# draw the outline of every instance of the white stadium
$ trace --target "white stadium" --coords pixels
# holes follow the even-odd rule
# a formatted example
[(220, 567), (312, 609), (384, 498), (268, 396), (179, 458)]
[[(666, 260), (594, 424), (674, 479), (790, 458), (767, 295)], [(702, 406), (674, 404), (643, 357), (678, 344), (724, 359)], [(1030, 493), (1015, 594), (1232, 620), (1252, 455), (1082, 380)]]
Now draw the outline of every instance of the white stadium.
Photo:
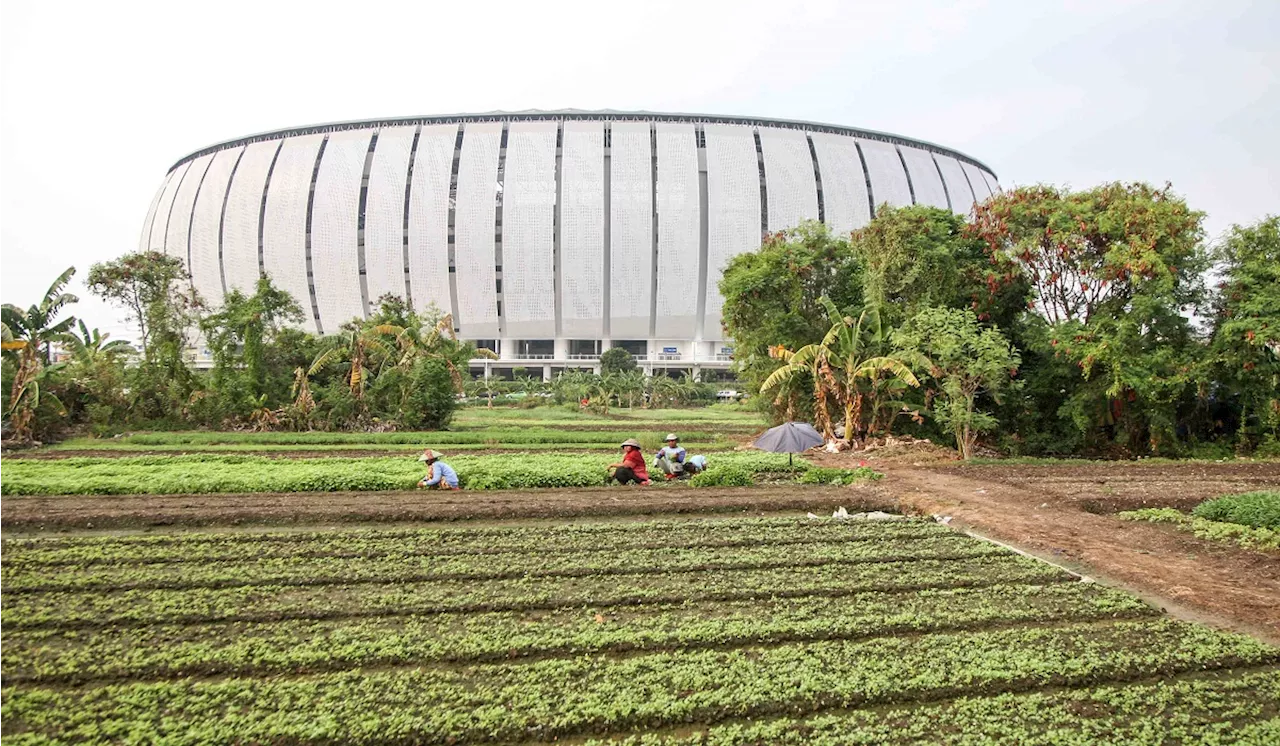
[(215, 308), (232, 288), (250, 291), (262, 272), (300, 301), (309, 331), (331, 334), (389, 293), (452, 314), (458, 335), (498, 354), (499, 360), (476, 360), (475, 372), (508, 374), (517, 366), (552, 374), (567, 368), (590, 368), (605, 348), (625, 347), (648, 373), (728, 368), (733, 349), (720, 324), (719, 278), (730, 257), (759, 247), (762, 236), (814, 218), (843, 233), (867, 224), (878, 205), (927, 204), (964, 213), (999, 188), (993, 172), (977, 160), (947, 148), (894, 135), (842, 126), (747, 117), (566, 110), (421, 117), (328, 124), (263, 133), (222, 143), (188, 155), (171, 168), (147, 214), (139, 247), (184, 258), (203, 301)]

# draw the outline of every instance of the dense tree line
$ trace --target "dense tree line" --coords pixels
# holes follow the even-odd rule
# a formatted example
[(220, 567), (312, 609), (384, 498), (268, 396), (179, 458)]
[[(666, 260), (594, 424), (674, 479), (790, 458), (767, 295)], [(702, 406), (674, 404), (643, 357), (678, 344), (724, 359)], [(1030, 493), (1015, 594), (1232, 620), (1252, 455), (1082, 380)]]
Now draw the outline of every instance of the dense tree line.
[[(4, 305), (4, 439), (18, 442), (43, 441), (81, 427), (102, 435), (129, 429), (221, 428), (267, 430), (442, 428), (449, 423), (461, 395), (532, 405), (556, 402), (607, 412), (614, 406), (675, 406), (715, 400), (713, 386), (689, 378), (645, 377), (627, 351), (615, 348), (601, 356), (601, 374), (573, 370), (550, 382), (524, 374), (509, 382), (495, 377), (469, 380), (468, 361), (491, 353), (455, 339), (452, 318), (433, 309), (421, 315), (396, 296), (382, 297), (370, 318), (346, 323), (337, 333), (321, 338), (295, 328), (303, 313), (297, 301), (262, 276), (251, 295), (232, 289), (219, 309), (206, 309), (194, 292), (181, 260), (151, 251), (92, 266), (86, 282), (93, 293), (123, 308), (138, 331), (138, 347), (108, 337), (69, 314), (78, 299), (65, 291), (76, 270), (64, 271), (38, 303), (26, 309)], [(189, 356), (195, 343), (207, 349), (212, 367), (197, 371)]]
[[(475, 348), (454, 338), (451, 317), (437, 312), (417, 313), (396, 296), (382, 297), (369, 320), (352, 320), (333, 335), (321, 338), (289, 326), (302, 318), (298, 303), (263, 276), (251, 295), (233, 289), (219, 309), (206, 309), (191, 289), (190, 278), (179, 259), (154, 252), (132, 254), (91, 267), (86, 283), (93, 293), (123, 307), (139, 333), (137, 348), (90, 329), (68, 313), (78, 298), (64, 291), (76, 270), (66, 270), (38, 303), (26, 309), (3, 306), (5, 438), (19, 441), (47, 439), (79, 426), (101, 434), (132, 428), (377, 429), (388, 427), (437, 428), (449, 424)], [(208, 349), (213, 365), (207, 370), (195, 370), (189, 355), (195, 341)]]
[(1008, 454), (1118, 456), (1280, 454), (1280, 218), (1269, 217), (1248, 228), (1237, 226), (1215, 246), (1206, 245), (1200, 214), (1169, 190), (1141, 184), (1111, 184), (1077, 192), (1036, 185), (995, 195), (967, 218), (931, 207), (880, 208), (872, 222), (849, 236), (836, 236), (815, 222), (767, 238), (761, 250), (732, 259), (721, 282), (726, 330), (735, 340), (738, 374), (774, 419), (812, 419), (831, 436), (854, 441), (898, 431), (949, 439), (968, 457), (980, 441)]

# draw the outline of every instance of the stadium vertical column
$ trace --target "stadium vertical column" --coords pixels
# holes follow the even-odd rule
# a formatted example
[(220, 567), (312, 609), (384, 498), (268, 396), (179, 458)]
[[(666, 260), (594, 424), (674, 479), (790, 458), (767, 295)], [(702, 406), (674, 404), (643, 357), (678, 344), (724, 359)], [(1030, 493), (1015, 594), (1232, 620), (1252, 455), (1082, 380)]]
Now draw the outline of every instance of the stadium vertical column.
[(263, 271), (271, 277), (276, 286), (290, 294), (303, 309), (304, 327), (315, 333), (320, 333), (317, 314), (313, 303), (311, 283), (308, 276), (307, 227), (311, 188), (324, 135), (314, 134), (285, 139), (276, 157), (265, 202), (261, 225)]
[(460, 131), (457, 124), (443, 125), (423, 125), (417, 137), (417, 148), (412, 154), (412, 168), (407, 219), (408, 285), (406, 293), (411, 293), (415, 310), (423, 312), (433, 305), (441, 314), (454, 314), (454, 328), (458, 327), (459, 317), (451, 286), (451, 220), (455, 219), (451, 190), (456, 188), (455, 154), (460, 158)]
[(972, 211), (975, 201), (973, 191), (959, 161), (953, 157), (939, 154), (935, 154), (935, 160), (947, 190), (951, 203), (951, 209), (955, 212), (964, 214)]
[(877, 208), (886, 203), (894, 207), (907, 207), (913, 204), (911, 189), (901, 157), (893, 144), (876, 140), (869, 140), (859, 138), (858, 143), (863, 156)]
[(909, 176), (916, 204), (927, 205), (943, 209), (949, 209), (948, 197), (938, 168), (930, 152), (926, 150), (899, 145), (898, 151)]
[(334, 332), (349, 320), (366, 318), (368, 305), (360, 281), (359, 232), (359, 200), (372, 132), (366, 129), (337, 132), (330, 135), (317, 168), (310, 217), (310, 253), (314, 293), (320, 328)]
[(700, 254), (699, 224), (701, 213), (699, 202), (699, 152), (696, 129), (692, 123), (660, 122), (655, 126), (658, 163), (656, 186), (657, 239), (658, 249), (656, 266), (657, 278), (656, 308), (654, 330), (655, 339), (693, 339), (696, 329), (696, 317), (701, 289), (698, 270)]
[(768, 219), (766, 231), (772, 233), (794, 228), (802, 221), (819, 219), (818, 189), (814, 161), (806, 134), (800, 130), (762, 127), (757, 129), (767, 181)]
[(495, 263), (496, 197), (498, 178), (498, 158), (503, 125), (498, 122), (471, 122), (466, 124), (458, 171), (455, 217), (455, 248), (456, 280), (459, 317), (455, 320), (466, 339), (491, 339), (499, 337), (499, 319), (497, 308)]
[(410, 162), (416, 127), (391, 127), (379, 131), (377, 142), (369, 172), (364, 215), (364, 255), (365, 281), (369, 303), (373, 305), (384, 295), (399, 296), (409, 302), (408, 269), (405, 254), (405, 226), (407, 214), (406, 191), (410, 189), (409, 178)]
[(821, 170), (824, 200), (825, 222), (836, 235), (843, 235), (868, 223), (871, 217), (871, 201), (868, 195), (868, 180), (863, 168), (856, 141), (851, 137), (829, 133), (815, 132), (811, 135), (815, 157)]
[(147, 250), (161, 253), (165, 253), (165, 242), (171, 210), (176, 192), (191, 163), (187, 162), (178, 166), (169, 174), (154, 216), (147, 244)]
[[(228, 186), (220, 228), (219, 250), (226, 289), (252, 293), (261, 274), (260, 259), (268, 184), (268, 176), (283, 144), (282, 140), (255, 142), (246, 146)], [(275, 287), (285, 289), (279, 276), (272, 276)], [(305, 299), (294, 296), (300, 307)]]
[(244, 147), (218, 151), (206, 171), (193, 206), (192, 217), (186, 241), (190, 268), (195, 289), (207, 303), (214, 307), (222, 305), (225, 292), (222, 263), (220, 257), (218, 242), (230, 179), (244, 153)]
[(609, 286), (610, 338), (614, 340), (630, 340), (647, 339), (650, 334), (653, 266), (654, 217), (651, 130), (649, 122), (615, 121), (611, 124)]
[(708, 201), (708, 270), (705, 287), (706, 301), (701, 338), (708, 341), (724, 340), (720, 321), (723, 299), (719, 292), (718, 283), (729, 260), (738, 254), (756, 250), (760, 244), (761, 191), (758, 158), (752, 129), (743, 125), (706, 125)]
[(606, 192), (604, 123), (596, 121), (565, 121), (563, 127), (560, 185), (560, 335), (570, 339), (594, 339), (604, 337), (605, 254), (608, 250), (605, 234), (606, 222)]
[(554, 225), (556, 202), (556, 146), (558, 123), (553, 121), (525, 121), (510, 123), (503, 187), (502, 237), (503, 297), (503, 336), (515, 339), (550, 339), (556, 336)]

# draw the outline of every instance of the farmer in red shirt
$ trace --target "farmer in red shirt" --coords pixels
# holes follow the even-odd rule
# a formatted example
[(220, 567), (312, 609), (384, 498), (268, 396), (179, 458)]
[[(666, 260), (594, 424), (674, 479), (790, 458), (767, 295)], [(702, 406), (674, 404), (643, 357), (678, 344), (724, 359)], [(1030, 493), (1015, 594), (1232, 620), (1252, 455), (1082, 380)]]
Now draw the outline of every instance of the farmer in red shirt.
[(616, 480), (622, 484), (636, 483), (644, 486), (650, 483), (645, 461), (641, 453), (641, 447), (638, 441), (629, 438), (620, 445), (623, 451), (623, 458), (621, 462), (612, 464), (607, 467), (611, 471), (610, 480)]

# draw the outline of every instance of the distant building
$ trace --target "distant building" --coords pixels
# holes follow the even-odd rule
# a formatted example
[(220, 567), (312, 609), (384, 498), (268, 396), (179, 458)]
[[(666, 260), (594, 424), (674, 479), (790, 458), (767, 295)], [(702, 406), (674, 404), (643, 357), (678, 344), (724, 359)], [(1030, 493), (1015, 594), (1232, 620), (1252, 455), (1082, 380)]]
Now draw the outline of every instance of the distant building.
[(759, 247), (762, 236), (814, 218), (843, 233), (868, 223), (877, 205), (927, 204), (964, 213), (999, 188), (992, 170), (963, 153), (909, 138), (841, 126), (745, 117), (565, 110), (422, 117), (317, 125), (255, 135), (206, 148), (183, 158), (171, 169), (148, 211), (139, 246), (185, 258), (199, 294), (214, 307), (231, 288), (250, 289), (263, 271), (301, 303), (309, 331), (332, 334), (345, 320), (367, 316), (379, 297), (389, 293), (452, 313), (459, 336), (498, 353), (499, 361), (476, 360), (473, 371), (588, 368), (611, 346), (626, 347), (647, 372), (728, 368), (733, 348), (721, 329), (718, 281), (730, 257)]

